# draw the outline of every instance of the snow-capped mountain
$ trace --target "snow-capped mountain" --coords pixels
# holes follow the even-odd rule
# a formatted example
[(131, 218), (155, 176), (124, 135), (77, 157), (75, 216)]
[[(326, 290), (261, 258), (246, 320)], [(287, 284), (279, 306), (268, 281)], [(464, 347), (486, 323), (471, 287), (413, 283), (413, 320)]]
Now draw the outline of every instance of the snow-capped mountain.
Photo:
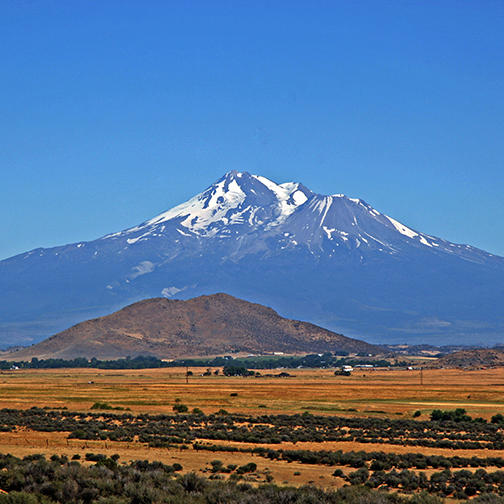
[[(326, 196), (313, 193), (301, 184), (292, 182), (277, 184), (262, 176), (232, 171), (201, 193), (187, 201), (139, 225), (118, 233), (107, 235), (103, 239), (125, 240), (126, 246), (168, 236), (175, 231), (178, 235), (175, 243), (179, 243), (184, 238), (211, 238), (236, 241), (229, 246), (241, 249), (240, 256), (255, 251), (242, 246), (244, 241), (260, 241), (268, 238), (277, 240), (280, 248), (307, 247), (312, 255), (335, 254), (340, 246), (347, 250), (361, 249), (359, 253), (365, 254), (365, 249), (396, 255), (405, 247), (428, 247), (443, 252), (457, 255), (468, 260), (480, 260), (493, 256), (467, 245), (457, 245), (413, 230), (396, 220), (377, 211), (361, 199), (349, 198), (342, 194), (337, 194)], [(211, 247), (215, 246), (215, 242), (208, 242)]]
[(3, 286), (0, 325), (5, 343), (16, 343), (28, 336), (37, 340), (84, 318), (102, 314), (142, 298), (160, 296), (186, 298), (201, 294), (223, 291), (250, 300), (270, 305), (283, 315), (315, 322), (346, 334), (374, 341), (400, 341), (445, 342), (464, 339), (475, 343), (504, 341), (504, 319), (499, 308), (504, 306), (504, 259), (467, 245), (457, 245), (412, 229), (373, 208), (364, 201), (339, 194), (323, 195), (314, 193), (299, 183), (275, 183), (265, 177), (232, 171), (193, 198), (138, 225), (93, 241), (46, 249), (37, 249), (0, 262), (0, 282)]

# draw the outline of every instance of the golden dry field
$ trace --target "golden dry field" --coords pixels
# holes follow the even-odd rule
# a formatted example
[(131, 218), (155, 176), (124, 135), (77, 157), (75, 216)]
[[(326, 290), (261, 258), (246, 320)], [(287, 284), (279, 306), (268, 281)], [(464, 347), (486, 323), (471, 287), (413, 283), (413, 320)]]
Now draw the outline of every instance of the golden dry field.
[(424, 419), (434, 408), (449, 409), (464, 407), (470, 416), (481, 416), (488, 419), (496, 413), (504, 413), (504, 368), (469, 371), (450, 369), (423, 370), (423, 385), (418, 370), (370, 370), (356, 371), (349, 377), (335, 377), (332, 370), (306, 369), (288, 371), (294, 376), (290, 378), (203, 376), (204, 368), (190, 368), (193, 373), (186, 384), (185, 368), (164, 368), (166, 369), (120, 370), (69, 369), (1, 371), (0, 376), (0, 408), (63, 407), (73, 410), (87, 410), (95, 401), (105, 401), (114, 406), (129, 408), (135, 413), (171, 413), (175, 400), (179, 399), (191, 409), (198, 406), (207, 414), (223, 408), (228, 411), (251, 414), (274, 413), (292, 414), (307, 411), (318, 414), (354, 416), (373, 415), (408, 418), (418, 409)]
[[(232, 413), (261, 414), (298, 413), (307, 412), (322, 415), (410, 418), (417, 409), (422, 412), (420, 419), (426, 419), (433, 409), (465, 408), (470, 416), (488, 418), (497, 413), (504, 413), (504, 368), (473, 371), (451, 370), (423, 370), (423, 384), (418, 371), (396, 370), (359, 370), (349, 377), (336, 377), (331, 370), (308, 369), (288, 371), (294, 376), (289, 378), (200, 376), (206, 369), (194, 368), (186, 384), (185, 368), (144, 370), (103, 370), (81, 369), (3, 371), (0, 375), (0, 408), (26, 409), (33, 407), (67, 408), (72, 411), (88, 411), (96, 401), (106, 402), (115, 407), (129, 408), (132, 414), (145, 413), (172, 413), (176, 399), (191, 408), (200, 408), (207, 414), (223, 409)], [(68, 440), (65, 432), (40, 432), (17, 430), (13, 432), (0, 432), (1, 452), (21, 456), (34, 453), (80, 455), (90, 452), (120, 455), (122, 461), (137, 459), (159, 460), (169, 464), (179, 462), (186, 471), (205, 471), (211, 460), (219, 459), (228, 464), (244, 464), (251, 460), (251, 454), (198, 452), (173, 448), (149, 448), (147, 444), (136, 442), (92, 441)], [(452, 450), (444, 448), (413, 447), (387, 444), (347, 442), (300, 442), (258, 446), (288, 449), (363, 451), (379, 451), (399, 453), (417, 452), (428, 455), (504, 457), (504, 450)], [(298, 485), (313, 482), (325, 487), (339, 487), (345, 480), (331, 476), (335, 468), (277, 460), (269, 460), (255, 456), (260, 479), (270, 473), (276, 482)], [(247, 447), (252, 445), (227, 441), (223, 444)], [(341, 467), (345, 474), (353, 469)]]

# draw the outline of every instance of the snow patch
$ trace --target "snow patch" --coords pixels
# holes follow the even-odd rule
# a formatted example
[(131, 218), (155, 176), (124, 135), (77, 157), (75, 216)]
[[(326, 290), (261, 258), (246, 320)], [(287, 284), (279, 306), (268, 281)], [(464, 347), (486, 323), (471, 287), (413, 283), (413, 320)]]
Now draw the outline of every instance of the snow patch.
[(328, 239), (332, 239), (332, 233), (336, 231), (336, 229), (334, 228), (329, 228), (325, 226), (322, 226), (323, 231), (326, 233)]
[(152, 262), (148, 261), (142, 261), (142, 262), (132, 268), (133, 271), (129, 276), (130, 279), (134, 279), (140, 276), (150, 273), (155, 270), (155, 266)]
[(101, 239), (107, 239), (119, 236), (122, 234), (122, 230), (121, 232), (117, 232), (106, 235)]
[[(385, 243), (381, 241), (375, 237), (369, 234), (370, 233), (365, 233), (366, 235), (367, 236), (378, 243), (384, 246), (385, 247), (389, 248), (389, 246)], [(382, 249), (378, 249), (381, 251), (382, 251)]]
[(299, 184), (297, 183), (289, 182), (281, 184), (277, 184), (266, 178), (258, 175), (253, 175), (253, 177), (264, 185), (268, 189), (273, 192), (278, 202), (280, 213), (276, 220), (271, 223), (269, 227), (275, 226), (285, 221), (285, 219), (295, 211), (297, 207), (306, 202), (308, 198), (299, 188)]
[(322, 225), (329, 210), (333, 202), (333, 199), (329, 196), (324, 198), (324, 203), (323, 201), (324, 207), (324, 213), (321, 219), (321, 225)]
[(424, 238), (424, 237), (420, 235), (420, 242), (425, 245), (431, 247), (433, 246)]
[(126, 240), (128, 244), (133, 244), (148, 236), (152, 234), (152, 231), (147, 231), (147, 232), (134, 238), (130, 238)]
[(235, 180), (228, 183), (227, 190), (223, 190), (227, 180), (222, 180), (210, 189), (171, 209), (159, 215), (148, 221), (139, 227), (132, 228), (127, 232), (133, 232), (141, 228), (152, 226), (177, 218), (183, 218), (181, 225), (193, 231), (201, 230), (207, 227), (212, 223), (223, 220), (228, 211), (239, 206), (245, 200), (245, 194)]
[(388, 216), (385, 216), (392, 224), (396, 230), (400, 232), (402, 234), (410, 238), (413, 238), (419, 235), (417, 233), (394, 219)]
[(292, 195), (293, 200), (296, 206), (298, 206), (304, 204), (307, 200), (308, 199), (306, 195), (301, 191), (297, 190)]

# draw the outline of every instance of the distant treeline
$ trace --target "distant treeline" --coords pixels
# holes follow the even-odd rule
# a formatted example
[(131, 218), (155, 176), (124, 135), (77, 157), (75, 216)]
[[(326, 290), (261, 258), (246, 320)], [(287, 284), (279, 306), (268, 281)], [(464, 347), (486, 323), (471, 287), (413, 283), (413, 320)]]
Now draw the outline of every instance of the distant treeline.
[(327, 368), (340, 367), (346, 365), (354, 366), (363, 365), (371, 365), (379, 367), (402, 366), (407, 366), (408, 364), (404, 362), (391, 364), (388, 360), (372, 360), (366, 356), (348, 357), (342, 355), (348, 355), (347, 351), (335, 353), (327, 352), (322, 354), (310, 354), (302, 356), (253, 356), (242, 358), (234, 358), (231, 356), (217, 357), (210, 359), (179, 359), (168, 364), (174, 366), (205, 367), (216, 367), (229, 366), (231, 361), (233, 366), (251, 369), (302, 368)]
[(73, 359), (41, 359), (33, 358), (29, 361), (0, 361), (0, 369), (4, 370), (17, 368), (24, 369), (46, 369), (69, 368), (88, 368), (111, 369), (141, 369), (152, 368), (169, 367), (172, 363), (165, 362), (155, 357), (149, 356), (141, 356), (133, 358), (126, 358), (114, 360), (101, 360), (94, 358), (89, 360), (85, 358), (81, 357)]
[(96, 358), (88, 359), (81, 357), (73, 359), (40, 359), (34, 358), (29, 361), (0, 361), (0, 369), (5, 370), (16, 368), (25, 369), (85, 368), (112, 369), (136, 369), (182, 367), (222, 367), (231, 365), (251, 369), (304, 368), (325, 368), (340, 367), (344, 365), (354, 366), (359, 365), (373, 365), (379, 367), (404, 366), (408, 363), (400, 362), (391, 363), (385, 360), (374, 360), (361, 357), (354, 358), (342, 357), (341, 352), (334, 354), (328, 352), (323, 354), (311, 354), (303, 356), (258, 356), (242, 358), (234, 358), (230, 356), (226, 356), (204, 359), (183, 359), (167, 362), (152, 356), (140, 356), (132, 358), (128, 357), (114, 360), (100, 360)]

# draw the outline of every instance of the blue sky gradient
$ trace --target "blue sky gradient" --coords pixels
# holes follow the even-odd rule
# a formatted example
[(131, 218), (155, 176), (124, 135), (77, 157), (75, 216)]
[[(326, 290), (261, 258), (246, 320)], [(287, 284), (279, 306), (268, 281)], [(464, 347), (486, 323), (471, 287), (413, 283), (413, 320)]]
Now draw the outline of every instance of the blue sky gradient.
[(279, 182), (295, 180), (322, 194), (341, 193), (362, 199), (409, 226), (458, 243), (467, 243), (504, 256), (504, 3), (500, 1), (275, 1), (184, 2), (7, 0), (0, 5), (1, 102), (0, 141), (0, 259), (31, 249), (93, 239), (138, 223), (195, 195), (232, 168), (261, 174)]

